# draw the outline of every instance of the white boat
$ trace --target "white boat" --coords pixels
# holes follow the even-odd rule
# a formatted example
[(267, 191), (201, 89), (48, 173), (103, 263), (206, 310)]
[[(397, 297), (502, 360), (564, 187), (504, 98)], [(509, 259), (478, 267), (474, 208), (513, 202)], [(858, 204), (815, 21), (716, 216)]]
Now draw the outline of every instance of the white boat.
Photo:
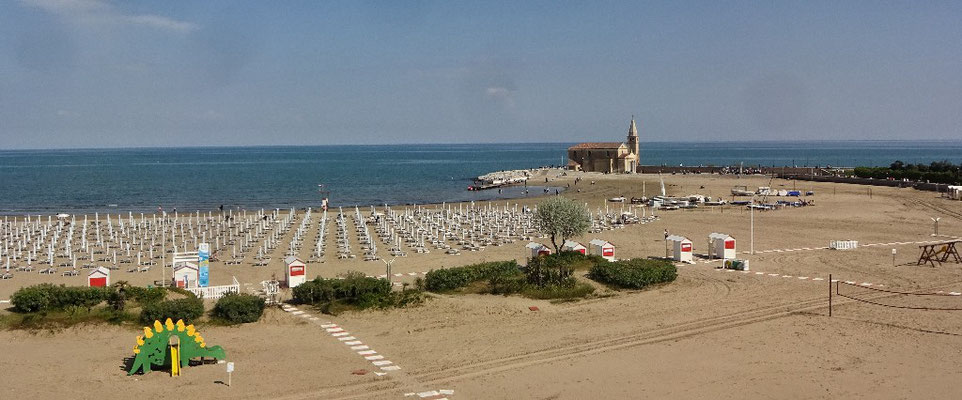
[(618, 197), (609, 198), (608, 201), (611, 202), (625, 202), (626, 200), (626, 198), (622, 196), (618, 196)]
[(747, 190), (747, 186), (734, 186), (731, 190), (731, 194), (735, 196), (751, 196), (755, 194), (754, 192)]

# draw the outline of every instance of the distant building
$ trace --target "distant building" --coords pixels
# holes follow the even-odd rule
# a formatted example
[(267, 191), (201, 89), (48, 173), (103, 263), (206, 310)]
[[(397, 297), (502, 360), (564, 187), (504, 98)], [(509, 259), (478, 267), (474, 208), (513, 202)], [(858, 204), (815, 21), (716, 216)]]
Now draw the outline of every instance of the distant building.
[(640, 158), (638, 136), (635, 120), (632, 118), (629, 129), (626, 142), (590, 142), (577, 144), (568, 149), (568, 168), (589, 172), (620, 173), (635, 173), (639, 166)]

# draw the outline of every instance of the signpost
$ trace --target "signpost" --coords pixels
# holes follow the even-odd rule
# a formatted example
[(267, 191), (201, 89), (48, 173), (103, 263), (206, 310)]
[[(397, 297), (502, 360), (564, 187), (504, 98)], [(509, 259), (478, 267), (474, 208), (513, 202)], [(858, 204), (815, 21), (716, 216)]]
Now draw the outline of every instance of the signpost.
[(230, 388), (231, 384), (232, 373), (234, 370), (234, 363), (232, 362), (227, 362), (226, 365), (226, 370), (228, 374), (228, 382), (227, 384)]

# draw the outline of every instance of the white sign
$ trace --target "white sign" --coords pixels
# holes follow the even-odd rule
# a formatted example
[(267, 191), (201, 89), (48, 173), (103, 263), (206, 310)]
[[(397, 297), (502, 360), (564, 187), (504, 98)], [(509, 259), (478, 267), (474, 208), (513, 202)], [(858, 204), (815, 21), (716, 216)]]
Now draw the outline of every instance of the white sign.
[(227, 372), (230, 373), (234, 371), (234, 363), (232, 362), (227, 362), (226, 365)]
[(892, 250), (892, 254), (893, 256), (897, 254), (897, 249), (893, 248)]

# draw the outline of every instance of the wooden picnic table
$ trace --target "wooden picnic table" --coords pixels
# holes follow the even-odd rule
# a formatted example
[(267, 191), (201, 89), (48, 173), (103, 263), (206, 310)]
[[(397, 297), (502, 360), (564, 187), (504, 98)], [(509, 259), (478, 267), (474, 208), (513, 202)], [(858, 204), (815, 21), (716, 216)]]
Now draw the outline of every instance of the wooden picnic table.
[(944, 262), (950, 261), (950, 256), (957, 263), (962, 263), (962, 257), (960, 257), (956, 244), (962, 243), (962, 240), (950, 240), (946, 241), (919, 245), (921, 252), (917, 265), (922, 265), (929, 262), (934, 268), (937, 261), (940, 265)]

